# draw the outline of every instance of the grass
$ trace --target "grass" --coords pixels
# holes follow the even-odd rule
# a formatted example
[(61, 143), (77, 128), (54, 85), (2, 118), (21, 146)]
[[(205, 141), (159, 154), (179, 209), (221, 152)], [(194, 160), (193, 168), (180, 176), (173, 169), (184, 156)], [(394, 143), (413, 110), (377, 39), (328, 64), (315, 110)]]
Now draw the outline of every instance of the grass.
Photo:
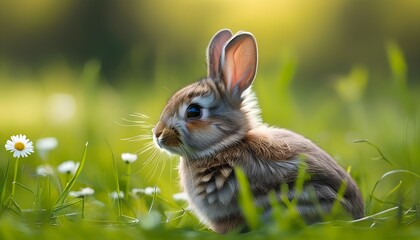
[[(39, 84), (24, 80), (13, 82), (8, 74), (0, 76), (2, 102), (8, 102), (1, 108), (12, 114), (0, 120), (9, 130), (0, 129), (1, 136), (5, 140), (16, 132), (25, 134), (33, 140), (48, 136), (55, 136), (59, 141), (59, 146), (49, 152), (44, 161), (36, 153), (20, 161), (15, 196), (16, 206), (10, 209), (5, 203), (10, 192), (15, 160), (4, 150), (0, 151), (1, 206), (0, 239), (52, 239), (56, 238), (87, 239), (112, 239), (119, 238), (158, 239), (176, 238), (185, 239), (297, 239), (312, 238), (333, 239), (376, 238), (418, 238), (420, 234), (420, 133), (418, 117), (419, 106), (414, 97), (419, 95), (419, 88), (408, 87), (407, 68), (402, 51), (391, 41), (386, 48), (390, 64), (390, 78), (385, 86), (370, 78), (367, 67), (355, 66), (347, 76), (338, 77), (331, 88), (315, 90), (296, 90), (293, 79), (297, 64), (294, 59), (288, 60), (280, 76), (267, 76), (262, 69), (255, 83), (255, 89), (260, 101), (264, 119), (271, 124), (283, 126), (304, 134), (332, 154), (343, 167), (347, 168), (362, 190), (366, 206), (366, 218), (355, 221), (330, 221), (310, 226), (303, 225), (293, 209), (293, 200), (287, 209), (273, 202), (273, 221), (264, 224), (258, 220), (258, 210), (253, 207), (251, 193), (246, 190), (247, 178), (237, 170), (241, 185), (245, 190), (240, 193), (242, 208), (253, 231), (245, 234), (232, 233), (220, 236), (207, 230), (188, 210), (185, 202), (172, 199), (172, 195), (178, 192), (176, 164), (178, 159), (155, 152), (150, 146), (150, 131), (166, 101), (173, 91), (162, 91), (161, 86), (152, 84), (142, 88), (120, 88), (116, 91), (108, 85), (101, 82), (99, 61), (89, 61), (81, 73), (62, 66), (56, 66), (54, 71), (57, 77), (70, 80), (57, 83), (44, 76), (35, 79)], [(38, 165), (48, 165), (55, 169), (58, 164), (72, 158), (81, 164), (71, 179), (55, 171), (46, 177), (35, 174)], [(55, 104), (73, 104), (78, 108), (70, 119), (53, 118)], [(139, 159), (128, 167), (119, 157), (122, 152), (140, 152)], [(94, 195), (78, 198), (70, 197), (68, 192), (91, 186), (95, 191)], [(15, 111), (14, 104), (31, 96), (28, 112)], [(57, 98), (51, 103), (48, 97), (58, 92), (70, 97), (70, 101)], [(285, 103), (280, 112), (273, 103)], [(160, 76), (166, 74), (157, 66)], [(77, 76), (78, 81), (72, 81), (70, 76)], [(138, 189), (135, 194), (130, 193), (130, 189)], [(174, 88), (183, 85), (167, 84)], [(139, 110), (142, 114), (130, 114)], [(38, 115), (44, 111), (46, 116)]]

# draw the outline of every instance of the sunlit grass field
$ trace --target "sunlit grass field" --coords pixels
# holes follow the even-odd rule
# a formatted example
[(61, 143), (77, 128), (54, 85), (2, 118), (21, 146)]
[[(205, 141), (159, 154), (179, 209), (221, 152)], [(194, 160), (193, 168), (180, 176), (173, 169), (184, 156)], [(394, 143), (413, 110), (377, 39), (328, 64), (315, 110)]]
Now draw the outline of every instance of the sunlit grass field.
[[(276, 126), (284, 127), (305, 135), (327, 151), (354, 177), (364, 196), (367, 217), (358, 221), (331, 221), (304, 227), (290, 209), (278, 208), (272, 222), (262, 224), (258, 229), (246, 234), (232, 233), (222, 237), (206, 229), (188, 209), (186, 202), (178, 195), (177, 156), (168, 156), (152, 147), (151, 130), (167, 100), (175, 90), (201, 77), (197, 70), (173, 72), (165, 71), (165, 64), (157, 64), (155, 77), (147, 81), (116, 86), (106, 83), (100, 73), (101, 63), (96, 60), (89, 61), (80, 69), (71, 68), (59, 61), (42, 69), (37, 74), (17, 73), (6, 66), (0, 70), (0, 139), (4, 144), (12, 135), (25, 134), (35, 145), (34, 153), (26, 158), (20, 158), (15, 176), (16, 159), (5, 148), (0, 149), (1, 208), (0, 217), (0, 239), (36, 238), (41, 239), (67, 238), (72, 239), (121, 239), (129, 237), (143, 239), (169, 238), (190, 239), (254, 239), (281, 238), (296, 239), (311, 238), (334, 239), (353, 239), (360, 236), (373, 239), (420, 238), (420, 169), (419, 86), (408, 86), (407, 67), (402, 52), (394, 42), (383, 48), (389, 61), (388, 79), (373, 79), (367, 67), (356, 65), (346, 75), (333, 77), (329, 83), (307, 86), (296, 82), (294, 76), (299, 64), (293, 57), (284, 57), (280, 72), (266, 71), (261, 65), (254, 84), (265, 122)], [(78, 171), (61, 173), (56, 167), (69, 160), (80, 163)], [(46, 150), (37, 145), (37, 140), (47, 137), (54, 137), (59, 145)], [(131, 163), (124, 162), (121, 153), (137, 153), (139, 158)], [(77, 196), (69, 193), (90, 187), (95, 193)], [(15, 191), (12, 203), (9, 197), (16, 176)], [(49, 172), (39, 173), (39, 167), (49, 168)], [(248, 208), (251, 218), (253, 210)]]

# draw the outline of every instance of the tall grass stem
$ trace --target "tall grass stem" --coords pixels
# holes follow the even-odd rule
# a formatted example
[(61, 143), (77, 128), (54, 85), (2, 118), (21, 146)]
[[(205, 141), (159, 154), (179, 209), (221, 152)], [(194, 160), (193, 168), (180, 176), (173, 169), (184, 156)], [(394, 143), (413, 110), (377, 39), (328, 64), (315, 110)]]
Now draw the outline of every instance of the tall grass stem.
[(126, 194), (128, 197), (129, 192), (129, 188), (131, 173), (131, 164), (129, 163), (125, 164), (127, 165), (126, 168)]
[(82, 199), (82, 204), (81, 202), (82, 206), (81, 218), (84, 219), (84, 212), (85, 202), (85, 198), (83, 195), (81, 201)]
[[(17, 177), (18, 172), (19, 158), (16, 158), (15, 166), (14, 171), (14, 173), (12, 185), (11, 197), (13, 200), (15, 193), (15, 188)], [(11, 207), (11, 203), (9, 206)]]

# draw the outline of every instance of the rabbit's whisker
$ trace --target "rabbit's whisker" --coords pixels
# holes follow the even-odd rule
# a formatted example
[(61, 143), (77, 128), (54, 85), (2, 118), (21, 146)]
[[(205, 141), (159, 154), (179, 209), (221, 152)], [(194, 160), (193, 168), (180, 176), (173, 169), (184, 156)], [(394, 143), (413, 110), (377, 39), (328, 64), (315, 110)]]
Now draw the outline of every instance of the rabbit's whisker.
[(147, 165), (153, 160), (155, 159), (153, 158), (159, 154), (160, 156), (160, 154), (159, 150), (155, 148), (152, 153), (147, 160), (143, 163), (143, 167)]
[(161, 161), (162, 161), (162, 164), (161, 167), (161, 169), (159, 175), (157, 179), (157, 182), (159, 182), (164, 170), (166, 166), (166, 162), (168, 161), (163, 160), (163, 161), (162, 160), (162, 156), (163, 155), (159, 155), (158, 160), (158, 162)]
[(141, 155), (146, 152), (147, 152), (156, 146), (153, 145), (155, 144), (152, 144), (146, 143), (142, 148), (134, 152), (137, 153), (135, 154)]
[(153, 136), (150, 134), (142, 134), (140, 135), (135, 136), (131, 137), (121, 139), (123, 140), (128, 141), (136, 141), (149, 140), (153, 139)]
[[(148, 181), (151, 181), (155, 174), (159, 166), (159, 161), (153, 161), (152, 163), (152, 167), (153, 171), (149, 171), (148, 175), (146, 175), (146, 178), (148, 178)], [(160, 159), (161, 155), (158, 155), (158, 159)]]
[(152, 162), (152, 161), (156, 156), (159, 152), (157, 149), (153, 149), (152, 153), (150, 155), (146, 160), (147, 161), (143, 162), (143, 166), (132, 175), (137, 175), (139, 173), (147, 166), (148, 166), (149, 163)]
[(132, 113), (130, 114), (129, 115), (129, 116), (134, 117), (145, 119), (149, 119), (150, 117), (144, 114), (140, 113)]

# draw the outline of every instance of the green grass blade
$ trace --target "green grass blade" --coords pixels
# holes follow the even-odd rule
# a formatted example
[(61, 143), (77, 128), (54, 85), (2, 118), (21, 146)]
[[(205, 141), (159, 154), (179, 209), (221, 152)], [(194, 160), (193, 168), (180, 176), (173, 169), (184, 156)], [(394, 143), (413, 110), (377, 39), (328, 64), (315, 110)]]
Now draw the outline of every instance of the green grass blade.
[(34, 198), (33, 205), (35, 208), (36, 209), (40, 209), (41, 207), (42, 195), (44, 194), (46, 183), (47, 185), (47, 181), (49, 181), (49, 176), (47, 175), (45, 176), (38, 176), (37, 179), (37, 185), (35, 195), (34, 193)]
[(389, 64), (395, 81), (397, 85), (401, 87), (405, 87), (406, 85), (407, 66), (404, 55), (402, 51), (396, 43), (392, 41), (389, 41), (386, 46), (387, 55)]
[(80, 198), (75, 199), (73, 200), (60, 205), (54, 209), (54, 212), (57, 212), (61, 210), (76, 204), (82, 201), (82, 199)]
[[(118, 170), (116, 160), (114, 153), (112, 154), (113, 158), (113, 163), (114, 175), (114, 179), (116, 187), (116, 190), (118, 198), (118, 212), (120, 217), (123, 216), (123, 207), (122, 200), (120, 196), (120, 191), (121, 193), (119, 182)], [(128, 193), (127, 196), (128, 198)]]
[(86, 160), (87, 153), (88, 141), (85, 145), (85, 147), (80, 164), (77, 170), (73, 176), (67, 184), (65, 188), (59, 197), (54, 205), (53, 210), (53, 212), (61, 205), (63, 204), (69, 193), (72, 188), (73, 187), (83, 168)]
[(366, 143), (375, 149), (376, 149), (376, 150), (380, 155), (380, 159), (382, 159), (392, 166), (394, 166), (394, 164), (388, 160), (382, 152), (379, 147), (378, 147), (374, 144), (373, 143), (366, 139), (361, 139), (357, 140), (354, 140), (353, 143)]
[(382, 176), (375, 184), (371, 192), (370, 191), (370, 196), (369, 201), (367, 205), (367, 209), (366, 212), (369, 212), (370, 208), (371, 203), (372, 205), (372, 201), (375, 197), (374, 196), (374, 194), (380, 182), (384, 180), (386, 178), (393, 175), (398, 174), (407, 174), (415, 177), (419, 179), (420, 179), (420, 175), (417, 174), (411, 171), (403, 169), (399, 169), (401, 170), (394, 170), (387, 172), (384, 174)]
[(282, 220), (283, 222), (282, 209), (278, 200), (276, 196), (276, 192), (273, 191), (269, 193), (269, 198), (272, 209), (272, 218), (278, 226), (281, 226)]
[(152, 199), (152, 201), (149, 208), (149, 215), (152, 211), (155, 203), (155, 201), (157, 197), (157, 186), (154, 186), (154, 193)]
[(301, 195), (302, 195), (305, 182), (307, 182), (308, 181), (310, 177), (307, 173), (307, 165), (305, 161), (306, 157), (307, 156), (301, 155), (299, 157), (300, 160), (298, 172), (294, 188), (295, 191), (295, 195), (291, 203), (293, 204), (291, 205), (295, 207), (297, 206), (297, 202)]
[(388, 192), (386, 196), (388, 197), (392, 194), (394, 193), (399, 189), (400, 189), (403, 183), (404, 182), (400, 180), (398, 184), (392, 189)]
[(344, 214), (344, 210), (341, 203), (344, 198), (344, 195), (347, 188), (347, 181), (342, 181), (342, 182), (337, 192), (336, 198), (333, 204), (331, 212), (332, 217), (340, 215), (342, 215), (343, 212)]
[[(123, 216), (123, 203), (121, 198), (120, 195), (121, 190), (120, 189), (119, 179), (119, 175), (117, 163), (115, 155), (108, 141), (106, 141), (106, 142), (108, 146), (111, 151), (112, 156), (113, 166), (114, 174), (113, 172), (114, 181), (116, 188), (117, 196), (118, 211), (118, 215), (119, 217)], [(128, 197), (128, 192), (127, 195), (126, 197)]]
[(0, 206), (1, 210), (3, 209), (3, 205), (5, 202), (6, 193), (5, 195), (6, 189), (6, 181), (8, 177), (8, 175), (10, 164), (10, 157), (9, 159), (6, 168), (6, 170), (4, 176), (2, 180), (2, 184), (0, 189), (1, 189)]
[(22, 211), (21, 208), (14, 198), (11, 195), (6, 201), (5, 206), (6, 204), (10, 205), (7, 207), (12, 211), (19, 215), (20, 215)]
[(29, 188), (22, 184), (18, 182), (15, 182), (16, 185), (29, 192), (30, 193), (34, 194), (34, 192)]
[(239, 187), (239, 204), (243, 214), (250, 229), (253, 230), (259, 228), (260, 224), (259, 215), (260, 217), (260, 215), (256, 206), (255, 205), (254, 198), (251, 192), (248, 180), (245, 174), (242, 169), (241, 169), (237, 167), (235, 169), (235, 173), (238, 181)]
[(280, 186), (280, 190), (281, 194), (280, 193), (281, 200), (285, 205), (288, 209), (294, 209), (294, 207), (292, 203), (293, 202), (289, 200), (288, 195), (290, 190), (288, 185), (284, 183)]

